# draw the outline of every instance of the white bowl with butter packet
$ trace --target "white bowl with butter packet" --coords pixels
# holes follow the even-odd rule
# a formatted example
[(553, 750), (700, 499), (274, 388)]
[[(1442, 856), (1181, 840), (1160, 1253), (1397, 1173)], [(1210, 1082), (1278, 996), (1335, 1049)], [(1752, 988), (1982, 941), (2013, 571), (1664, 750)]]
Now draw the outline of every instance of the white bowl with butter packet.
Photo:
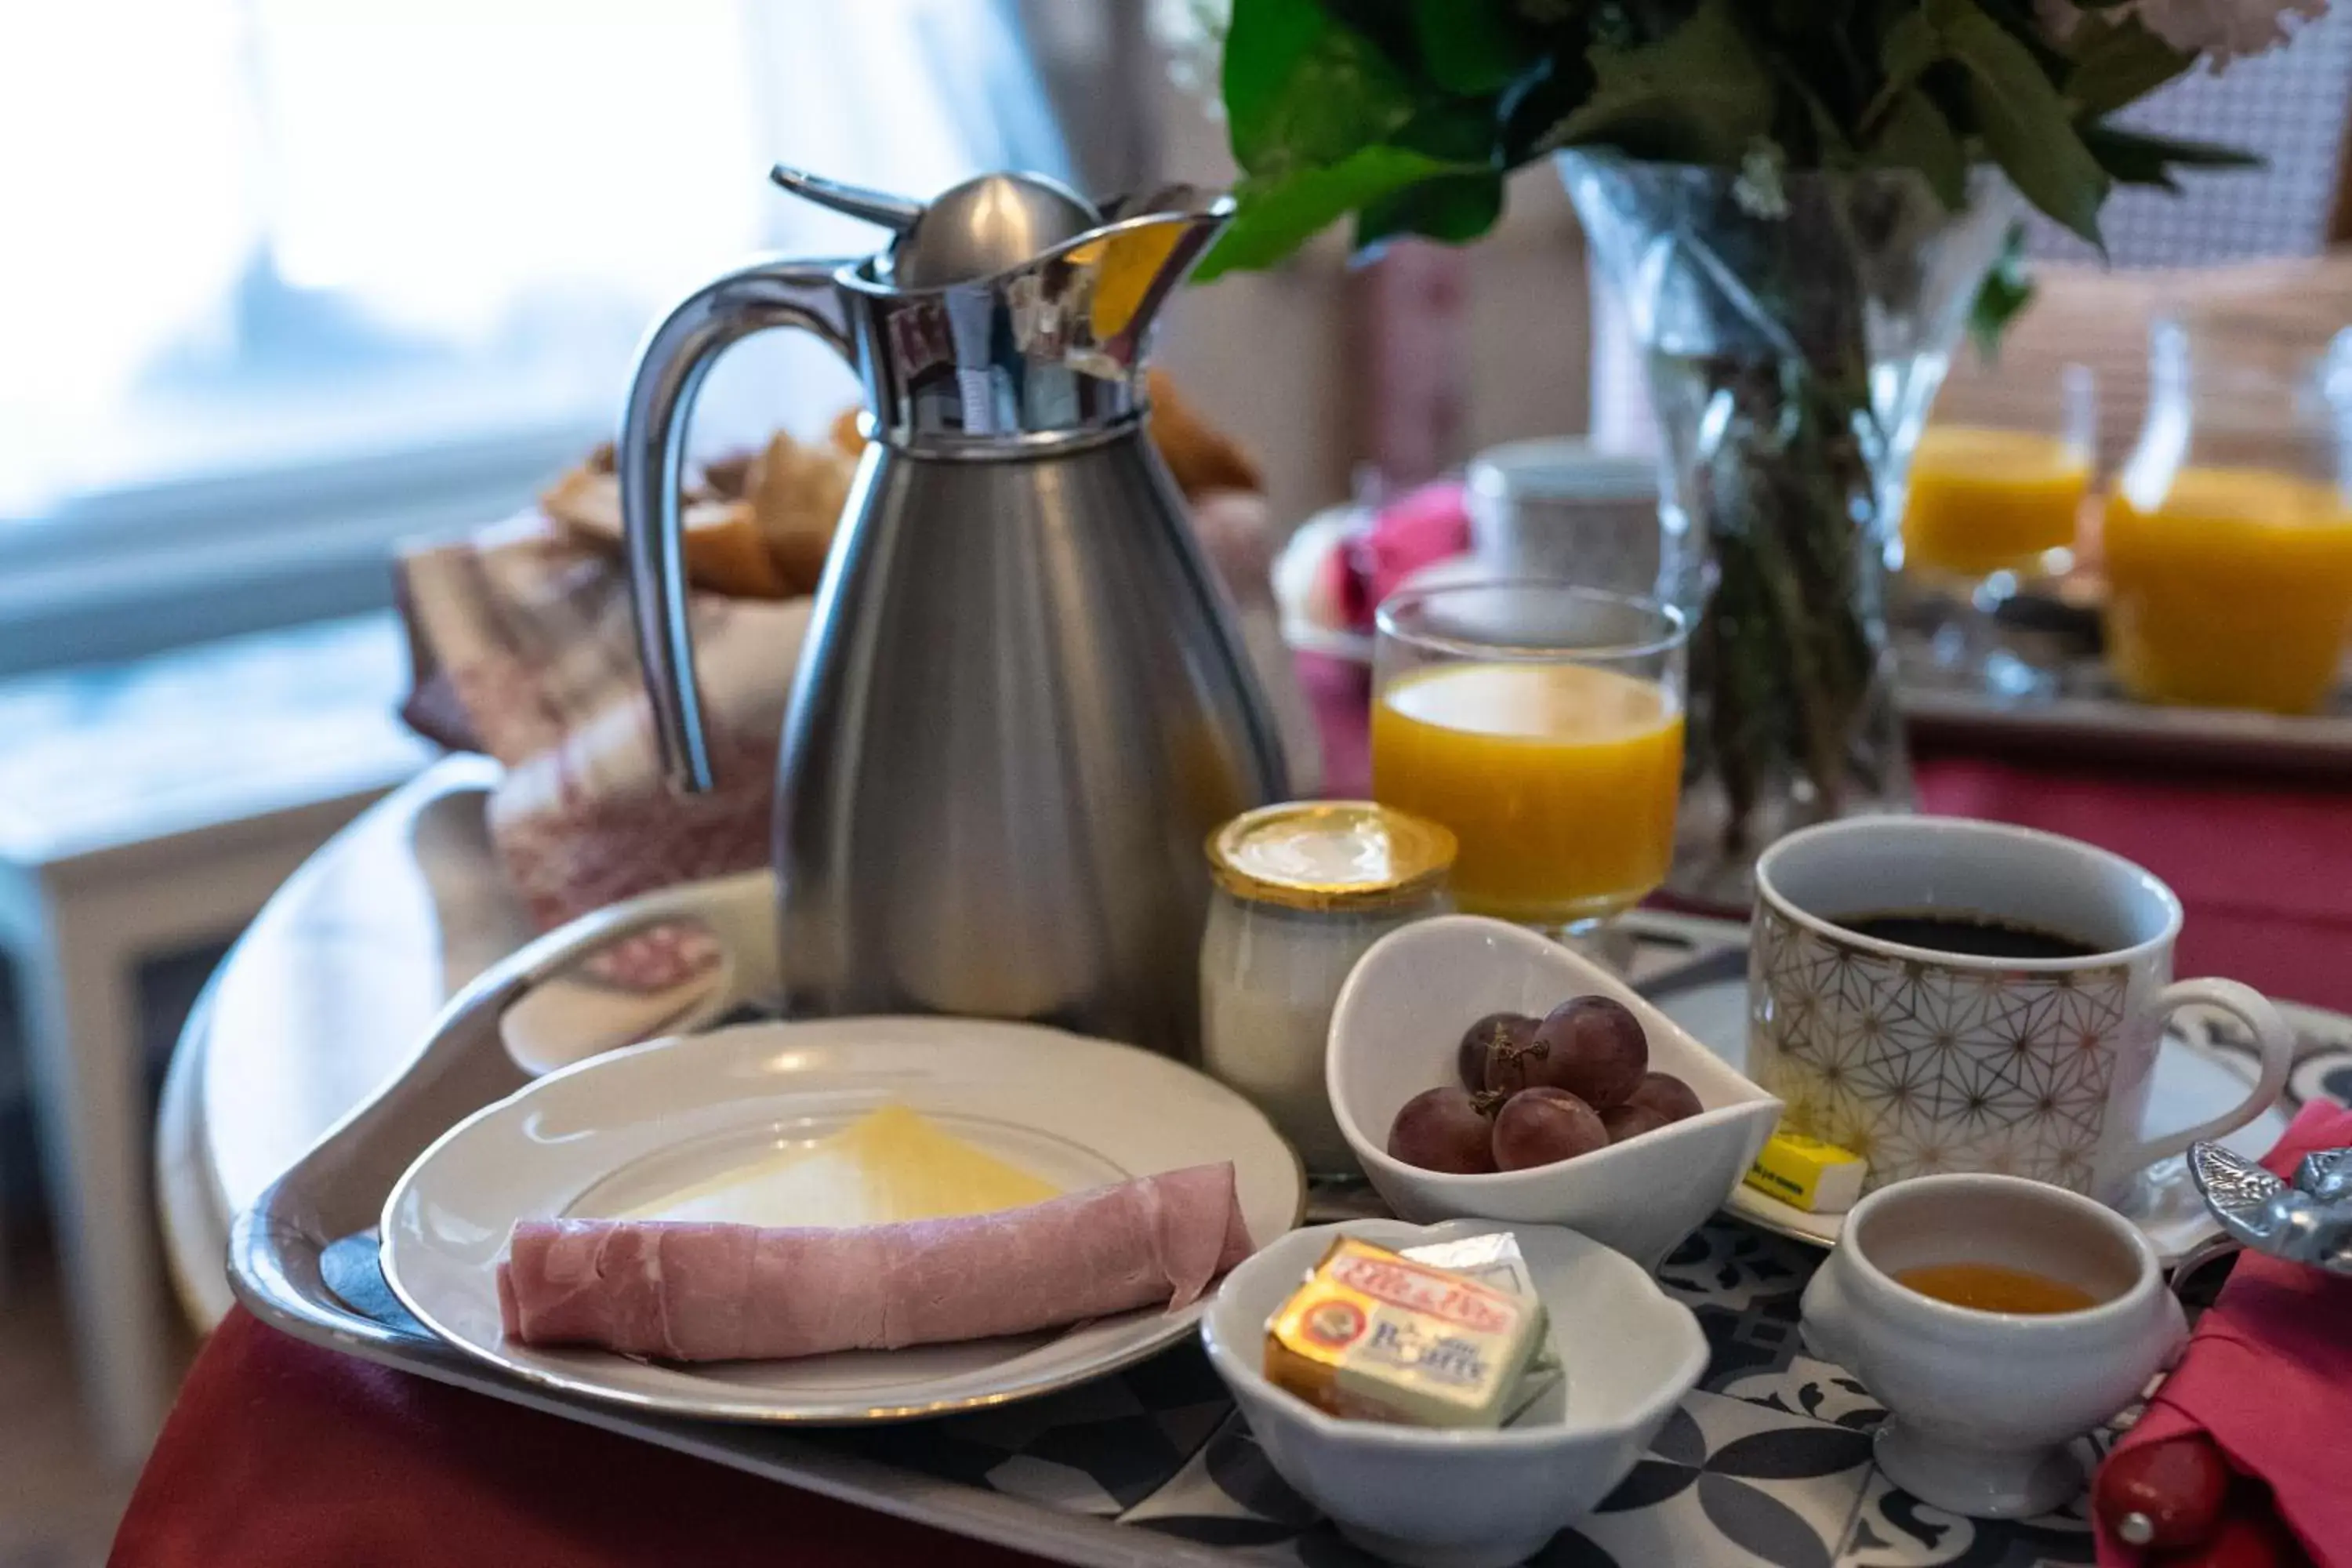
[[(1625, 1256), (1564, 1227), (1461, 1220), (1423, 1227), (1399, 1221), (1362, 1220), (1290, 1232), (1230, 1271), (1202, 1320), (1202, 1342), (1275, 1470), (1364, 1550), (1412, 1568), (1497, 1568), (1522, 1561), (1614, 1490), (1706, 1366), (1707, 1344), (1695, 1316)], [(1327, 1415), (1269, 1382), (1263, 1372), (1267, 1321), (1341, 1234), (1395, 1249), (1501, 1231), (1513, 1233), (1549, 1318), (1550, 1342), (1564, 1364), (1565, 1379), (1498, 1430), (1438, 1429), (1349, 1419)]]

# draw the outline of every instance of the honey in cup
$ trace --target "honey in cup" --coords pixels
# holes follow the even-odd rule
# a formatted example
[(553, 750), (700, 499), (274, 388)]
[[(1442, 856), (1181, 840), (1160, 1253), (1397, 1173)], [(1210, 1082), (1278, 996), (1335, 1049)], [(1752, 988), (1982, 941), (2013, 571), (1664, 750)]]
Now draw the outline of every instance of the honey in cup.
[(1963, 1261), (1916, 1266), (1897, 1270), (1893, 1277), (1898, 1284), (1936, 1300), (1970, 1310), (1990, 1312), (2038, 1315), (2082, 1311), (2099, 1305), (2099, 1299), (2082, 1287), (2027, 1269), (1984, 1262)]

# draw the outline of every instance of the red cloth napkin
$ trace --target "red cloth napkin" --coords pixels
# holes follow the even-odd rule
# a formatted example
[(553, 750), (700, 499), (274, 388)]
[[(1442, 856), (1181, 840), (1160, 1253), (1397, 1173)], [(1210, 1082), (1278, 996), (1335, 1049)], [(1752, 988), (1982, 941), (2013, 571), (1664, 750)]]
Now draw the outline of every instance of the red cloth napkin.
[[(2346, 1479), (2345, 1434), (2352, 1428), (2352, 1280), (2250, 1252), (2242, 1255), (2214, 1306), (2202, 1316), (2181, 1363), (2158, 1389), (2145, 1415), (2117, 1445), (2116, 1453), (2201, 1428), (2238, 1469), (2269, 1483), (2278, 1512), (2321, 1568), (2352, 1563), (2352, 1486)], [(2311, 1151), (2352, 1144), (2352, 1110), (2317, 1102), (2305, 1109), (2263, 1164), (2284, 1177)], [(2139, 1564), (2146, 1556), (2100, 1531), (2097, 1560), (2109, 1568)]]
[(698, 1568), (817, 1568), (945, 1563), (984, 1568), (1020, 1568), (1040, 1561), (573, 1423), (318, 1349), (267, 1328), (236, 1309), (205, 1345), (144, 1471), (114, 1542), (110, 1568), (646, 1568), (690, 1563)]

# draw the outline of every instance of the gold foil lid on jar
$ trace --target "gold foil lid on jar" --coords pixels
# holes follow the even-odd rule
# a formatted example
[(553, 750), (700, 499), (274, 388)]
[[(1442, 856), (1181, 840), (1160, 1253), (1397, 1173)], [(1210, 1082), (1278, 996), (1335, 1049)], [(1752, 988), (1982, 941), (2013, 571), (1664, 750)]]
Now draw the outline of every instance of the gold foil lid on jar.
[(1259, 808), (1234, 818), (1211, 836), (1206, 849), (1218, 885), (1240, 900), (1306, 910), (1370, 908), (1424, 895), (1442, 887), (1454, 861), (1458, 844), (1453, 832), (1440, 825), (1370, 801), (1288, 802)]

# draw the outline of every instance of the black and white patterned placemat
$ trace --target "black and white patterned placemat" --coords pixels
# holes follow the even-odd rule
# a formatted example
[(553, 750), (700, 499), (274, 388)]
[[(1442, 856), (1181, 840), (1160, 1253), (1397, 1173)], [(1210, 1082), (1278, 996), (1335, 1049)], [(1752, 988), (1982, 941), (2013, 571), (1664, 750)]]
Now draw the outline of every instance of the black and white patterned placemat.
[[(1974, 1521), (1929, 1507), (1893, 1486), (1872, 1464), (1870, 1438), (1885, 1412), (1843, 1369), (1806, 1355), (1798, 1337), (1800, 1295), (1824, 1253), (1720, 1215), (1688, 1238), (1659, 1270), (1662, 1284), (1696, 1313), (1712, 1347), (1708, 1370), (1629, 1478), (1596, 1512), (1558, 1536), (1532, 1562), (1546, 1568), (1644, 1568), (1656, 1564), (1794, 1568), (2013, 1568), (2094, 1562), (2093, 1542), (2082, 1499), (2049, 1516), (2013, 1521)], [(1239, 1561), (1307, 1568), (1369, 1568), (1375, 1561), (1348, 1542), (1272, 1471), (1196, 1344), (1185, 1344), (1138, 1367), (1064, 1394), (986, 1413), (843, 1434), (836, 1439), (871, 1457), (917, 1471), (1232, 1550)], [(2286, 1009), (2302, 1040), (2288, 1099), (2352, 1100), (2352, 1020), (2307, 1008)], [(2253, 1051), (2216, 1019), (2201, 1038), (2211, 1048)], [(1345, 1217), (1350, 1194), (1318, 1194), (1314, 1219)], [(2077, 1451), (2088, 1468), (2114, 1437), (2114, 1429), (2082, 1439)]]
[[(1725, 1218), (1697, 1231), (1661, 1268), (1661, 1282), (1696, 1313), (1713, 1347), (1709, 1369), (1629, 1478), (1598, 1511), (1555, 1539), (1535, 1561), (1546, 1565), (1773, 1564), (1785, 1568), (1931, 1564), (1997, 1565), (2091, 1562), (2089, 1527), (2078, 1510), (2021, 1523), (1984, 1524), (1930, 1510), (1887, 1485), (1871, 1465), (1871, 1433), (1885, 1413), (1842, 1369), (1806, 1356), (1798, 1340), (1799, 1297), (1822, 1253)], [(1129, 1371), (1062, 1394), (978, 1415), (843, 1435), (839, 1440), (893, 1465), (1235, 1550), (1246, 1561), (1326, 1568), (1372, 1563), (1272, 1472), (1198, 1348), (1190, 1343)]]
[[(1720, 1215), (1688, 1238), (1660, 1268), (1661, 1283), (1696, 1312), (1712, 1347), (1708, 1370), (1617, 1491), (1531, 1560), (1541, 1568), (2016, 1568), (2095, 1561), (2082, 1500), (2053, 1514), (2021, 1521), (1978, 1521), (1927, 1507), (1890, 1484), (1873, 1466), (1871, 1436), (1885, 1413), (1843, 1369), (1806, 1355), (1798, 1336), (1801, 1295), (1823, 1252)], [(1377, 1561), (1351, 1544), (1273, 1472), (1195, 1341), (1132, 1368), (1053, 1395), (937, 1420), (812, 1434), (812, 1438), (924, 1476), (1232, 1551), (1236, 1562), (1283, 1568), (1373, 1568)], [(1738, 926), (1646, 912), (1637, 917), (1633, 979), (1718, 984), (1743, 968)], [(2352, 1017), (2283, 1005), (2300, 1044), (2285, 1100), (2352, 1101)], [(422, 1334), (380, 1285), (373, 1232), (349, 1238), (349, 1260), (368, 1289), (334, 1288), (358, 1309)], [(2254, 1058), (2253, 1044), (2232, 1021), (2200, 1009), (2174, 1026), (2206, 1050)], [(1385, 1212), (1362, 1186), (1316, 1192), (1307, 1218), (1317, 1222)], [(2087, 1468), (2129, 1418), (2077, 1444)], [(719, 1024), (769, 1016), (746, 1008)]]

